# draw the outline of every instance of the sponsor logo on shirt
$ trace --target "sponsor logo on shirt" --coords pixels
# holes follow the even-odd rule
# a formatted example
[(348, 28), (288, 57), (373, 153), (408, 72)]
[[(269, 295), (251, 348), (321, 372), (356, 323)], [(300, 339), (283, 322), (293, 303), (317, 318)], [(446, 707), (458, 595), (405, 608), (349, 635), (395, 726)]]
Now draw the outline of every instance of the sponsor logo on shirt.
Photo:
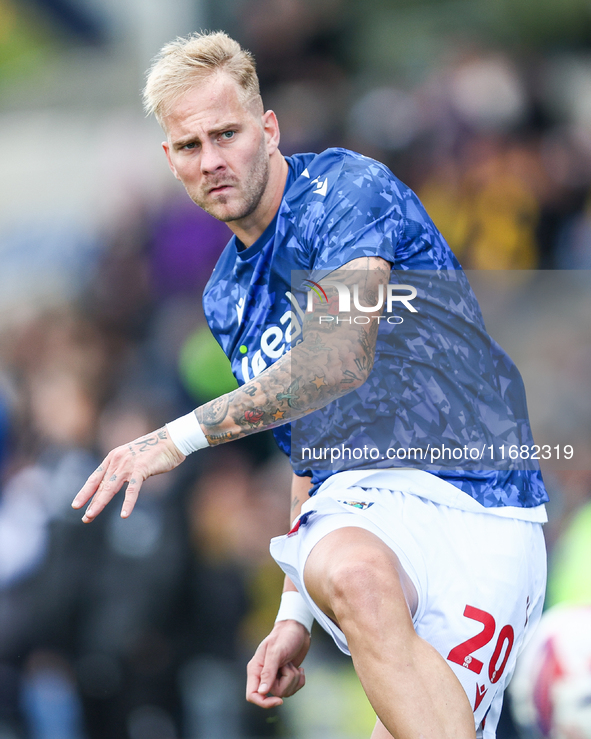
[[(261, 373), (271, 363), (280, 357), (301, 339), (304, 314), (295, 297), (291, 292), (287, 290), (285, 297), (290, 307), (279, 319), (279, 325), (272, 325), (265, 329), (260, 338), (260, 348), (250, 356), (248, 352), (248, 347), (241, 346), (239, 350), (244, 355), (241, 361), (241, 369), (244, 382), (247, 382)], [(243, 297), (236, 307), (240, 322), (245, 305)]]
[(240, 299), (236, 305), (236, 308), (238, 320), (239, 325), (242, 321), (243, 313), (244, 312), (245, 300), (244, 296), (240, 298)]

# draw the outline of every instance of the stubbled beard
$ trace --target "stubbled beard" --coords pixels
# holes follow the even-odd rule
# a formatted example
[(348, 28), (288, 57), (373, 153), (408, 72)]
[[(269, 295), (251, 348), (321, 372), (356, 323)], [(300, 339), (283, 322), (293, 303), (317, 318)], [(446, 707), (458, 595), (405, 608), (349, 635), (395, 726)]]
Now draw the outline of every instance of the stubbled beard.
[(260, 146), (250, 169), (243, 179), (240, 189), (241, 199), (234, 205), (235, 210), (226, 211), (223, 195), (215, 202), (209, 202), (193, 196), (189, 193), (194, 202), (200, 207), (218, 220), (226, 223), (242, 219), (252, 214), (259, 204), (268, 182), (269, 176), (269, 161), (264, 137), (262, 137)]

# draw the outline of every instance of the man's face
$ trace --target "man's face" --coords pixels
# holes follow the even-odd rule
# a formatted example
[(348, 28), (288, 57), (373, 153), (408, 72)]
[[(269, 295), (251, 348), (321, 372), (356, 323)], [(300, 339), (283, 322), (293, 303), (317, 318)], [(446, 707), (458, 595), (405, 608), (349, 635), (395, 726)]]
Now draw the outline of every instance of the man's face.
[(172, 171), (183, 184), (194, 202), (217, 219), (225, 222), (240, 221), (255, 213), (269, 180), (269, 157), (272, 149), (265, 120), (269, 113), (261, 116), (254, 103), (244, 105), (237, 83), (225, 73), (216, 73), (199, 82), (174, 103), (164, 121), (168, 139), (163, 145)]

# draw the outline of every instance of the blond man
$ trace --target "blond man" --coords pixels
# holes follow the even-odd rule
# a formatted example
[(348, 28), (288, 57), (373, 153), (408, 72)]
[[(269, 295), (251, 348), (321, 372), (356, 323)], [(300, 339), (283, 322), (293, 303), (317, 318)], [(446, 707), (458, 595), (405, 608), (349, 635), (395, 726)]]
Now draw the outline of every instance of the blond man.
[(511, 361), (486, 333), (479, 308), (460, 266), (414, 194), (379, 163), (342, 148), (284, 158), (279, 149), (279, 128), (275, 113), (263, 109), (252, 56), (223, 33), (199, 34), (165, 45), (152, 68), (145, 90), (146, 109), (155, 114), (167, 135), (163, 147), (171, 170), (197, 205), (228, 225), (233, 234), (206, 288), (203, 302), (211, 329), (229, 358), (240, 387), (154, 432), (111, 451), (72, 504), (79, 509), (91, 500), (82, 520), (92, 521), (124, 483), (128, 483), (121, 515), (130, 516), (144, 479), (180, 465), (189, 453), (269, 428), (294, 465), (290, 532), (272, 541), (272, 554), (287, 574), (277, 622), (248, 665), (247, 700), (268, 709), (304, 686), (303, 661), (309, 646), (311, 624), (314, 616), (351, 659), (378, 718), (372, 739), (474, 739), (475, 735), (493, 739), (504, 691), (529, 626), (540, 617), (545, 581), (545, 560), (541, 529), (547, 497), (536, 465), (499, 459), (501, 444), (532, 444), (521, 378)]

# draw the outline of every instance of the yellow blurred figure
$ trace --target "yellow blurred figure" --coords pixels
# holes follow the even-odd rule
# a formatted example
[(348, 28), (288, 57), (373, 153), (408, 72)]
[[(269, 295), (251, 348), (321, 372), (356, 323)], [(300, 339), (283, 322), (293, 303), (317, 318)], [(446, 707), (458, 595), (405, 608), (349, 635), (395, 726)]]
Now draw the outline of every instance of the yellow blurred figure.
[(534, 186), (536, 164), (525, 150), (503, 151), (494, 147), (469, 162), (464, 170), (458, 162), (450, 159), (442, 163), (419, 191), (420, 198), (457, 257), (465, 268), (499, 270), (536, 268), (538, 264), (538, 248), (536, 238), (536, 230), (540, 214), (539, 198)]

